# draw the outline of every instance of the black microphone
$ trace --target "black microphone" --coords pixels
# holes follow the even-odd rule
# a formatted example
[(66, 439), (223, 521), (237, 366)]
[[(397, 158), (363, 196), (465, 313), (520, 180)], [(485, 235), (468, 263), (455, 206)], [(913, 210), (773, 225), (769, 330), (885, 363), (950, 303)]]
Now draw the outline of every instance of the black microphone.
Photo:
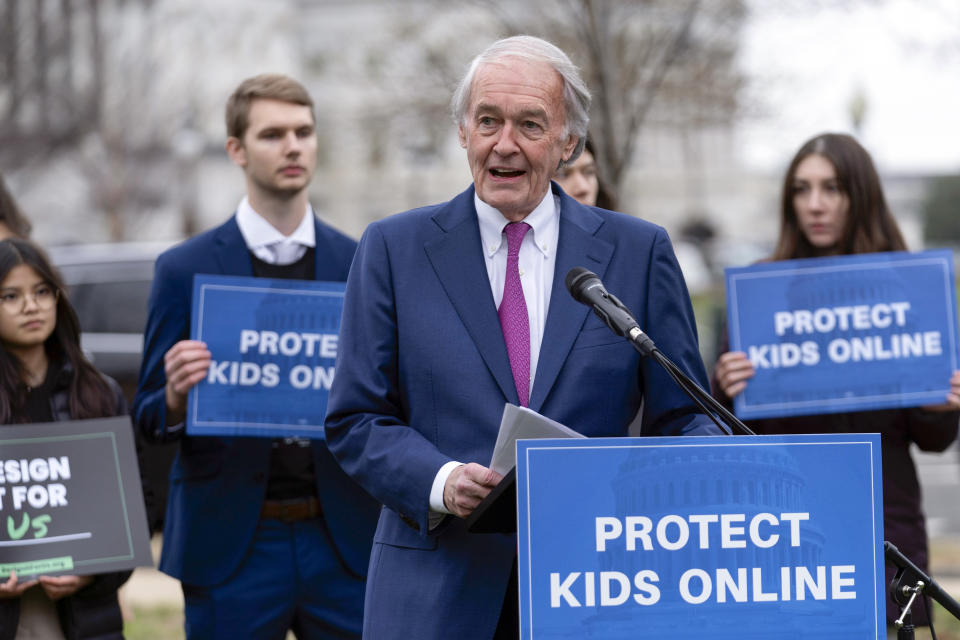
[(642, 331), (631, 313), (623, 303), (607, 291), (597, 275), (582, 267), (573, 267), (566, 276), (565, 284), (572, 297), (577, 301), (592, 308), (605, 324), (618, 335), (625, 337), (637, 351), (657, 362), (677, 384), (712, 421), (725, 433), (732, 434), (731, 429), (720, 422), (717, 416), (722, 417), (726, 424), (735, 426), (740, 432), (750, 435), (757, 435), (703, 389), (656, 347), (652, 340)]
[(567, 274), (565, 280), (566, 287), (575, 300), (592, 308), (598, 317), (612, 330), (618, 335), (626, 337), (632, 343), (645, 355), (650, 355), (656, 348), (653, 342), (641, 329), (626, 306), (618, 299), (607, 291), (597, 275), (582, 267), (574, 267)]

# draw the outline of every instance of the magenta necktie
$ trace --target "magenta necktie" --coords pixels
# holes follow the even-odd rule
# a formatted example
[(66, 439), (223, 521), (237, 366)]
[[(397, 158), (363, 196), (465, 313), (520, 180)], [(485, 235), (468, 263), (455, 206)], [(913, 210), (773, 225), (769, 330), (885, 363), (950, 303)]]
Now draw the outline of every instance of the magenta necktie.
[(518, 264), (520, 247), (523, 239), (530, 227), (526, 222), (508, 223), (504, 230), (507, 236), (508, 252), (503, 294), (498, 313), (516, 388), (521, 406), (527, 407), (529, 400), (530, 362), (530, 341), (529, 318), (521, 283)]

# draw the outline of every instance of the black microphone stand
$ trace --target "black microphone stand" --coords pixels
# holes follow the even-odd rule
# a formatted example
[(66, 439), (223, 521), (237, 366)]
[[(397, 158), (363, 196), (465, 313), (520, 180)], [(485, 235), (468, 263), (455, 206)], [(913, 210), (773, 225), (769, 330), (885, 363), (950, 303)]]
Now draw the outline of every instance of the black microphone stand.
[[(688, 376), (657, 348), (653, 342), (638, 326), (634, 326), (622, 334), (641, 355), (651, 358), (666, 370), (666, 371), (677, 384), (718, 427), (726, 434), (733, 435), (733, 426), (741, 433), (747, 435), (757, 435), (752, 430)], [(614, 326), (608, 324), (614, 331), (619, 333)], [(596, 314), (606, 321), (603, 315)], [(718, 415), (724, 423), (717, 420)], [(610, 296), (621, 306), (618, 300)]]
[[(914, 626), (912, 622), (911, 607), (919, 596), (928, 595), (938, 602), (942, 607), (960, 621), (960, 604), (942, 589), (934, 579), (917, 567), (890, 542), (884, 541), (885, 558), (897, 567), (897, 572), (889, 587), (890, 595), (900, 608), (902, 614), (894, 623), (898, 630), (897, 640), (914, 640)], [(936, 640), (931, 618), (931, 636)], [(924, 599), (924, 606), (928, 605)]]

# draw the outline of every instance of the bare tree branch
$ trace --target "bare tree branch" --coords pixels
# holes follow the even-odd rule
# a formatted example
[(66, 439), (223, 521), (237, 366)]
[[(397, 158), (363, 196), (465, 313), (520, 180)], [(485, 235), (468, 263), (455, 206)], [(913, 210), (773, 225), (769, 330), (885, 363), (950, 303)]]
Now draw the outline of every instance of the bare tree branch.
[(649, 125), (654, 113), (669, 114), (662, 124), (681, 127), (706, 122), (708, 113), (723, 121), (731, 121), (739, 105), (738, 94), (742, 84), (732, 63), (745, 11), (742, 0), (715, 0), (707, 4), (699, 0), (558, 0), (541, 2), (535, 15), (504, 0), (486, 0), (479, 3), (496, 15), (506, 33), (531, 33), (546, 38), (564, 49), (580, 66), (593, 94), (591, 131), (600, 170), (614, 192), (619, 192), (627, 170), (631, 165), (644, 127)]

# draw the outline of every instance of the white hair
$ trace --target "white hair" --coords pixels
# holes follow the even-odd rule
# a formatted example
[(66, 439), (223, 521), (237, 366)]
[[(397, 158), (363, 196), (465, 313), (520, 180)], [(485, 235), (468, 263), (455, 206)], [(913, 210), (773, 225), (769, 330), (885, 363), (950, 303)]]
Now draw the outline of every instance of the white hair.
[(481, 65), (508, 57), (514, 57), (549, 64), (562, 77), (565, 112), (566, 135), (572, 134), (578, 136), (578, 142), (568, 162), (573, 162), (581, 153), (585, 145), (589, 120), (589, 111), (591, 96), (578, 68), (560, 48), (545, 40), (527, 35), (520, 35), (499, 40), (491, 45), (472, 60), (465, 74), (459, 83), (451, 99), (451, 110), (454, 121), (459, 125), (465, 125), (472, 87), (477, 70)]

